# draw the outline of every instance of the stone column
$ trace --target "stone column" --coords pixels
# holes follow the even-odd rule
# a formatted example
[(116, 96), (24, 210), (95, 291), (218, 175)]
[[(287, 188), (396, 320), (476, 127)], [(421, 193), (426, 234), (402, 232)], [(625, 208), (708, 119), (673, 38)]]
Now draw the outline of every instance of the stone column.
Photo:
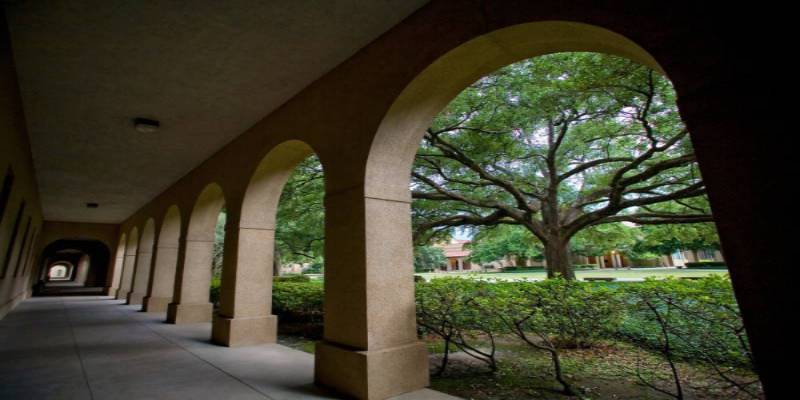
[(325, 323), (324, 340), (317, 345), (315, 356), (315, 382), (359, 399), (383, 399), (428, 386), (428, 358), (426, 346), (416, 336), (415, 309), (409, 199), (382, 199), (365, 197), (361, 186), (353, 189), (327, 193), (326, 199), (326, 232)]
[(127, 304), (134, 305), (142, 304), (143, 299), (146, 295), (147, 287), (151, 268), (152, 254), (149, 249), (152, 246), (148, 246), (148, 249), (144, 249), (140, 252), (138, 254), (134, 276), (132, 290), (128, 295), (127, 300)]
[(187, 239), (183, 245), (184, 251), (183, 262), (175, 281), (175, 293), (173, 302), (168, 305), (167, 316), (167, 322), (177, 324), (203, 322), (211, 322), (212, 318), (213, 306), (209, 300), (209, 292), (212, 273), (211, 268), (213, 257), (214, 239)]
[(158, 246), (156, 251), (153, 270), (149, 281), (148, 294), (142, 301), (143, 306), (142, 310), (146, 312), (166, 312), (168, 304), (173, 301), (173, 295), (179, 247), (177, 244), (166, 244)]
[(220, 309), (214, 317), (212, 329), (212, 340), (216, 343), (230, 347), (263, 343), (275, 343), (277, 338), (277, 317), (271, 314), (274, 240), (275, 231), (272, 227), (256, 224), (238, 227), (229, 220), (229, 228), (226, 234), (224, 266), (223, 270)]
[(90, 265), (90, 260), (88, 255), (84, 254), (79, 258), (74, 282), (81, 285), (85, 285), (87, 278)]
[(115, 260), (113, 266), (113, 270), (109, 274), (107, 278), (107, 284), (105, 289), (105, 293), (111, 296), (115, 296), (119, 286), (121, 278), (124, 261), (124, 253), (118, 249), (116, 253)]
[(123, 300), (127, 300), (127, 296), (131, 289), (136, 259), (136, 254), (125, 254), (123, 262), (123, 266), (122, 275), (119, 287), (116, 294), (116, 299)]

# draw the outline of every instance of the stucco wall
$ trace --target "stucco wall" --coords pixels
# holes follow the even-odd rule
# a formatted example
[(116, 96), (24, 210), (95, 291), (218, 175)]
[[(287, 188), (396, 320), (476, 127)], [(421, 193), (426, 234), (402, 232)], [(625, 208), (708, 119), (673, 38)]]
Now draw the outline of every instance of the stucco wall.
[[(0, 318), (4, 317), (17, 303), (29, 295), (32, 268), (34, 237), (41, 231), (42, 221), (42, 211), (31, 157), (30, 148), (20, 97), (5, 18), (0, 7), (0, 180), (5, 179), (9, 170), (13, 171), (13, 184), (0, 223), (0, 274), (5, 274), (0, 281)], [(25, 205), (21, 215), (19, 211), (23, 201)], [(17, 224), (17, 214), (21, 216)]]

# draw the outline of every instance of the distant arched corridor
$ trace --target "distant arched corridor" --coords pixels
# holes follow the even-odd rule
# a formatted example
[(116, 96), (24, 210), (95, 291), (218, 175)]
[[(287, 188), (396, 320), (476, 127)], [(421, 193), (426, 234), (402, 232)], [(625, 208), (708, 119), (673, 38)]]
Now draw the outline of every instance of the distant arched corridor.
[(40, 264), (41, 275), (34, 294), (41, 295), (100, 294), (105, 293), (105, 287), (110, 266), (110, 251), (104, 243), (96, 240), (58, 240), (46, 246), (42, 252)]

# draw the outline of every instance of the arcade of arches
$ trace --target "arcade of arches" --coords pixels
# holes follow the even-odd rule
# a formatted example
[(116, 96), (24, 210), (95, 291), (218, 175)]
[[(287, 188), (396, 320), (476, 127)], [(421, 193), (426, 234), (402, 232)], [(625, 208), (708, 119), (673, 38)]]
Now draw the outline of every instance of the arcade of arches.
[[(433, 0), (412, 9), (397, 10), (345, 57), (303, 82), (298, 91), (258, 118), (240, 121), (232, 140), (221, 140), (187, 169), (175, 172), (173, 183), (156, 188), (132, 207), (100, 202), (95, 218), (82, 204), (117, 194), (137, 199), (139, 187), (159, 173), (128, 179), (139, 161), (159, 163), (192, 151), (196, 140), (189, 135), (170, 147), (158, 145), (158, 139), (138, 149), (131, 138), (143, 133), (121, 124), (118, 145), (108, 140), (109, 131), (88, 132), (92, 150), (115, 153), (120, 165), (106, 165), (109, 182), (107, 192), (85, 192), (81, 198), (58, 196), (80, 173), (57, 171), (63, 182), (53, 182), (48, 156), (49, 130), (82, 130), (81, 125), (55, 126), (68, 117), (41, 114), (47, 100), (30, 90), (46, 72), (27, 70), (31, 37), (47, 37), (44, 26), (24, 23), (29, 12), (47, 13), (14, 3), (7, 6), (2, 35), (0, 174), (4, 174), (0, 199), (0, 257), (0, 318), (37, 293), (100, 288), (103, 293), (176, 325), (210, 323), (209, 339), (220, 346), (238, 347), (276, 342), (277, 318), (271, 314), (272, 258), (276, 210), (283, 185), (296, 165), (311, 154), (319, 156), (325, 172), (325, 339), (317, 345), (313, 369), (315, 384), (355, 398), (382, 399), (424, 389), (428, 383), (427, 350), (416, 336), (410, 214), (409, 172), (421, 135), (435, 115), (468, 84), (497, 68), (525, 58), (560, 51), (596, 51), (627, 57), (663, 72), (673, 81), (707, 187), (732, 279), (767, 396), (776, 399), (787, 385), (782, 364), (789, 322), (782, 314), (790, 292), (780, 274), (785, 262), (772, 250), (763, 223), (755, 215), (763, 187), (779, 187), (760, 175), (767, 163), (752, 140), (765, 126), (752, 115), (764, 108), (755, 67), (730, 46), (754, 47), (758, 37), (747, 37), (710, 10), (622, 1), (570, 7), (558, 2), (465, 2)], [(216, 313), (208, 299), (215, 226), (221, 208), (227, 211), (220, 306)], [(243, 92), (221, 92), (193, 103), (191, 84), (185, 82), (185, 108), (163, 111), (192, 117), (238, 111), (225, 98)], [(80, 110), (81, 118), (127, 118), (126, 113), (143, 113), (164, 119), (156, 135), (167, 137), (185, 121), (170, 119), (142, 103), (139, 109), (104, 108)], [(192, 55), (144, 84), (157, 86), (203, 63), (218, 61), (215, 53)], [(191, 33), (212, 18), (208, 16), (176, 24), (174, 29)], [(104, 71), (103, 84), (115, 85), (126, 74)], [(103, 39), (99, 35), (81, 39), (84, 46)], [(91, 87), (85, 82), (63, 82), (67, 85)], [(218, 102), (220, 107), (204, 108), (203, 102)], [(193, 13), (216, 12), (205, 7)]]

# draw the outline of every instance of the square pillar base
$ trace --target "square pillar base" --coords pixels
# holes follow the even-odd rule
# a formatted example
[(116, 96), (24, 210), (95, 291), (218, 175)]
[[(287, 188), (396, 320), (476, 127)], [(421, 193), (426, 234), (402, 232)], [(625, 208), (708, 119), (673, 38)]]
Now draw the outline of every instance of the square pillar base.
[(273, 315), (257, 317), (231, 318), (215, 315), (213, 320), (212, 331), (212, 341), (221, 345), (231, 347), (261, 344), (276, 343), (277, 339), (277, 329), (278, 317)]
[(315, 361), (315, 383), (358, 399), (376, 400), (388, 398), (427, 387), (429, 383), (428, 352), (424, 342), (416, 342), (386, 349), (369, 351), (359, 351), (327, 342), (320, 342), (316, 344)]
[(143, 293), (132, 292), (127, 295), (127, 303), (125, 304), (132, 305), (138, 305), (142, 304), (145, 294)]
[(120, 300), (127, 300), (128, 291), (120, 288), (121, 289), (117, 289), (115, 299)]
[(166, 312), (169, 304), (173, 299), (170, 297), (156, 297), (148, 296), (144, 298), (142, 303), (143, 305), (142, 311), (147, 312), (159, 313), (160, 312)]
[(194, 304), (189, 304), (169, 303), (167, 311), (167, 323), (178, 324), (182, 324), (206, 322), (212, 322), (213, 304), (209, 302), (210, 303)]

